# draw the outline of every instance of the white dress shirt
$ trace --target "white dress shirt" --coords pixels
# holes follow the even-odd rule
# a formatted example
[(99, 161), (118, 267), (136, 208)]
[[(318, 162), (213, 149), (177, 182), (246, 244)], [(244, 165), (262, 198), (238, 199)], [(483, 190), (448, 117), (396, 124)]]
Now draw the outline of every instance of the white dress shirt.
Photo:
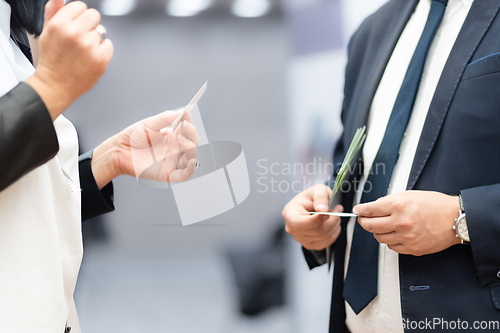
[[(0, 193), (0, 333), (62, 333), (73, 305), (72, 299), (81, 262), (83, 252), (81, 229), (81, 198), (78, 168), (78, 142), (76, 130), (69, 120), (60, 115), (54, 122), (59, 144), (59, 150), (56, 157), (25, 175)], [(32, 76), (35, 70), (10, 37), (10, 5), (4, 0), (0, 0), (0, 96), (5, 95), (19, 83)], [(79, 331), (73, 323), (73, 332)]]
[[(395, 167), (388, 190), (388, 195), (405, 191), (415, 155), (429, 107), (445, 64), (472, 4), (473, 0), (449, 0), (443, 19), (430, 48), (412, 113), (400, 149), (400, 155)], [(431, 0), (420, 0), (420, 1), (405, 28), (391, 56), (375, 95), (372, 103), (367, 126), (367, 138), (363, 150), (364, 172), (359, 189), (363, 188), (383, 138), (394, 105), (408, 67), (424, 28), (431, 5)], [(402, 333), (402, 316), (400, 298), (398, 254), (381, 243), (379, 250), (378, 275), (378, 293), (374, 300), (357, 316), (346, 301), (347, 326), (352, 333), (370, 332), (381, 333)], [(345, 265), (345, 272), (347, 272), (355, 221), (353, 217), (347, 225), (347, 245)], [(359, 203), (363, 191), (359, 190), (354, 203)]]

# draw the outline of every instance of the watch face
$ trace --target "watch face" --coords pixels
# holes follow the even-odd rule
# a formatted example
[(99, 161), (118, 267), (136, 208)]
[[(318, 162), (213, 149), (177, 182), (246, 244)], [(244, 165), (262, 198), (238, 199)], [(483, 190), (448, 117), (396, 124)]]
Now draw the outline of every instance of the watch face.
[(462, 239), (467, 240), (465, 241), (470, 241), (468, 229), (465, 218), (462, 218), (458, 223), (458, 232)]

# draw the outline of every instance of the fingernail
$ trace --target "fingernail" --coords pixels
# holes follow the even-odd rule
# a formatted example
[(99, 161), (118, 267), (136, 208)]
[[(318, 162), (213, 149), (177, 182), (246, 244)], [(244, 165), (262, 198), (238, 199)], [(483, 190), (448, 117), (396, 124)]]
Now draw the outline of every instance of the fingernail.
[(358, 206), (355, 206), (353, 209), (353, 213), (357, 215), (359, 215), (358, 212)]
[(183, 124), (184, 128), (186, 129), (190, 129), (191, 125), (188, 121), (184, 121)]
[(324, 204), (320, 204), (316, 206), (316, 208), (318, 211), (322, 211), (327, 209), (327, 206)]

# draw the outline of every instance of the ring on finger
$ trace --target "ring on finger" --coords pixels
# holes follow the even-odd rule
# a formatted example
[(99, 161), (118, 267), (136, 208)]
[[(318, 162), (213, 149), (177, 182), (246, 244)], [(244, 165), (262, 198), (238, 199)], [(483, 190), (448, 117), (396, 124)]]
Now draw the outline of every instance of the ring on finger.
[(180, 165), (182, 169), (183, 169), (187, 168), (183, 165), (183, 159), (184, 155), (182, 155), (179, 160), (179, 165)]
[[(186, 155), (182, 155), (180, 159), (179, 160), (179, 164), (183, 170), (184, 169), (187, 167), (183, 165), (182, 157)], [(195, 169), (199, 169), (198, 168), (200, 165), (201, 164), (199, 160), (197, 160), (195, 165)]]
[(101, 38), (101, 42), (105, 40), (107, 37), (106, 38), (107, 33), (106, 28), (100, 24), (94, 29), (100, 34)]

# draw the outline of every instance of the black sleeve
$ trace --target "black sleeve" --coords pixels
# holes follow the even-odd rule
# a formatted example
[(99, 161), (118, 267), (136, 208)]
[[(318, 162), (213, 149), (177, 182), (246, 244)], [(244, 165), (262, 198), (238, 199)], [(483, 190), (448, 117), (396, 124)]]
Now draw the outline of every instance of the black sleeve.
[(80, 184), (82, 191), (82, 196), (81, 200), (82, 204), (81, 211), (82, 209), (82, 221), (84, 221), (92, 218), (112, 211), (115, 209), (113, 204), (114, 198), (114, 191), (112, 182), (108, 183), (105, 187), (99, 190), (92, 172), (91, 165), (93, 150), (79, 156), (79, 166)]
[(59, 147), (52, 119), (44, 103), (35, 91), (28, 84), (21, 83), (12, 90), (0, 98), (0, 191), (5, 189), (17, 180), (29, 172), (53, 158), (58, 152)]
[(302, 248), (303, 254), (309, 269), (312, 269), (321, 266), (326, 263), (326, 249), (320, 250), (322, 251), (309, 250), (303, 247)]
[(461, 192), (470, 239), (470, 243), (476, 268), (478, 278), (481, 286), (485, 286), (500, 279), (500, 184), (493, 185), (485, 186), (462, 190)]

